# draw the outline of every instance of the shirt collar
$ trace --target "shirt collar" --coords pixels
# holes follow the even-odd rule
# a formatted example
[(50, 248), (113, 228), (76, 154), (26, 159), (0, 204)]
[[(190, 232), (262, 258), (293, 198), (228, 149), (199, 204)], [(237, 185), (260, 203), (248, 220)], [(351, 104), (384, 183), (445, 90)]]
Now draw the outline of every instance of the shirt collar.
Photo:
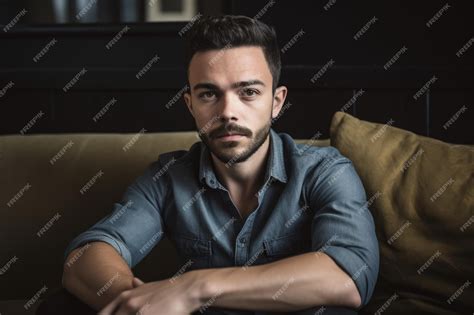
[[(266, 183), (270, 176), (283, 183), (287, 183), (287, 177), (284, 159), (284, 150), (282, 141), (279, 135), (271, 128), (270, 131), (270, 146), (269, 159), (266, 167), (265, 178)], [(201, 183), (205, 180), (210, 187), (216, 188), (218, 182), (212, 166), (210, 152), (205, 144), (201, 140), (200, 146), (201, 148), (200, 153), (199, 176)]]

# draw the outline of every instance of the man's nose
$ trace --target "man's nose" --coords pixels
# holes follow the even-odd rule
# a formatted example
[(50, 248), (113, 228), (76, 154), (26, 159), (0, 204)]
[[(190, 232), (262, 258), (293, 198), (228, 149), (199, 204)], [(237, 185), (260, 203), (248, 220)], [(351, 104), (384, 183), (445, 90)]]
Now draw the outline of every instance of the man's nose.
[(237, 113), (240, 102), (237, 96), (233, 95), (233, 93), (224, 93), (220, 100), (219, 101), (218, 107), (218, 111), (217, 115), (219, 115), (222, 122), (223, 121), (237, 120)]

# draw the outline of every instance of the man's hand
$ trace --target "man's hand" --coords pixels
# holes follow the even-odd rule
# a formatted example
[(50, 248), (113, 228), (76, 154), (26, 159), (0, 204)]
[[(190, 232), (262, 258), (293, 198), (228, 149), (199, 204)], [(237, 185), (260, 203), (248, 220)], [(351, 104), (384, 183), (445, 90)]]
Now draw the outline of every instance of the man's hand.
[(196, 288), (195, 281), (190, 273), (186, 273), (172, 281), (170, 279), (154, 282), (146, 283), (135, 277), (133, 280), (133, 289), (124, 291), (100, 311), (98, 315), (127, 315), (132, 314), (137, 315), (160, 314), (180, 315), (189, 314), (200, 307), (201, 304), (196, 293), (198, 288)]
[(266, 264), (246, 267), (230, 267), (205, 269), (189, 271), (178, 277), (156, 282), (144, 283), (136, 277), (132, 281), (133, 289), (124, 291), (103, 309), (99, 315), (123, 315), (127, 314), (142, 315), (161, 314), (180, 315), (189, 314), (201, 308), (213, 306), (233, 309), (257, 311), (296, 311), (323, 305), (356, 308), (361, 306), (361, 297), (353, 279), (338, 266), (329, 255), (318, 252), (309, 252)]
[(135, 288), (141, 285), (145, 284), (142, 280), (136, 277), (134, 277), (133, 281), (132, 279), (132, 284), (134, 288)]

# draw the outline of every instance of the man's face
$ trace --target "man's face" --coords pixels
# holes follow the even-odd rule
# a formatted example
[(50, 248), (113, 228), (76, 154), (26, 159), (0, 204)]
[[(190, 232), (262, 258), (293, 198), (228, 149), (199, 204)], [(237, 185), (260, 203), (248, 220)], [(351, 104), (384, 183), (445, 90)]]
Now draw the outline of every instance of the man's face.
[[(274, 97), (272, 90), (272, 77), (261, 47), (246, 46), (196, 53), (192, 58), (189, 69), (190, 94), (185, 93), (185, 101), (194, 118), (201, 139), (218, 159), (224, 163), (232, 162), (237, 163), (245, 161), (257, 151), (267, 138), (271, 125), (271, 119), (277, 116), (286, 95), (286, 88), (280, 87)], [(234, 134), (226, 138), (225, 134)]]

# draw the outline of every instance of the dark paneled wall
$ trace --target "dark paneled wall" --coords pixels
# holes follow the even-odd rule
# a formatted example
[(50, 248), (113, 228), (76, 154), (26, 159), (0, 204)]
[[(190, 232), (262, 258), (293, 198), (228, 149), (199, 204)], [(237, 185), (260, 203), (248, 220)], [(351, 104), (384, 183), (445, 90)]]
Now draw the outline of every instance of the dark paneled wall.
[[(358, 2), (334, 1), (230, 1), (226, 7), (232, 13), (258, 17), (276, 28), (284, 65), (281, 83), (289, 87), (288, 103), (285, 112), (275, 123), (275, 130), (289, 133), (296, 138), (310, 138), (319, 131), (328, 138), (330, 120), (334, 112), (342, 109), (362, 119), (389, 124), (424, 135), (455, 143), (474, 143), (473, 128), (474, 118), (473, 42), (472, 1), (459, 1), (448, 5), (443, 1), (366, 1), (362, 4)], [(173, 101), (186, 84), (182, 38), (179, 33), (187, 23), (56, 25), (25, 25), (19, 24), (5, 32), (0, 30), (0, 134), (27, 133), (100, 132), (139, 132), (143, 127), (148, 132), (161, 131), (193, 130), (194, 123), (182, 100)], [(156, 56), (160, 57), (139, 80), (135, 75)], [(67, 92), (62, 89), (83, 69), (87, 70)], [(117, 100), (96, 122), (92, 119), (112, 99)], [(105, 46), (122, 30), (123, 36), (108, 50)], [(33, 59), (49, 43), (49, 49), (36, 63)], [(327, 65), (327, 70), (316, 80), (310, 80)], [(446, 128), (442, 127), (457, 113), (457, 119)], [(25, 131), (25, 127), (33, 119), (34, 123)]]

